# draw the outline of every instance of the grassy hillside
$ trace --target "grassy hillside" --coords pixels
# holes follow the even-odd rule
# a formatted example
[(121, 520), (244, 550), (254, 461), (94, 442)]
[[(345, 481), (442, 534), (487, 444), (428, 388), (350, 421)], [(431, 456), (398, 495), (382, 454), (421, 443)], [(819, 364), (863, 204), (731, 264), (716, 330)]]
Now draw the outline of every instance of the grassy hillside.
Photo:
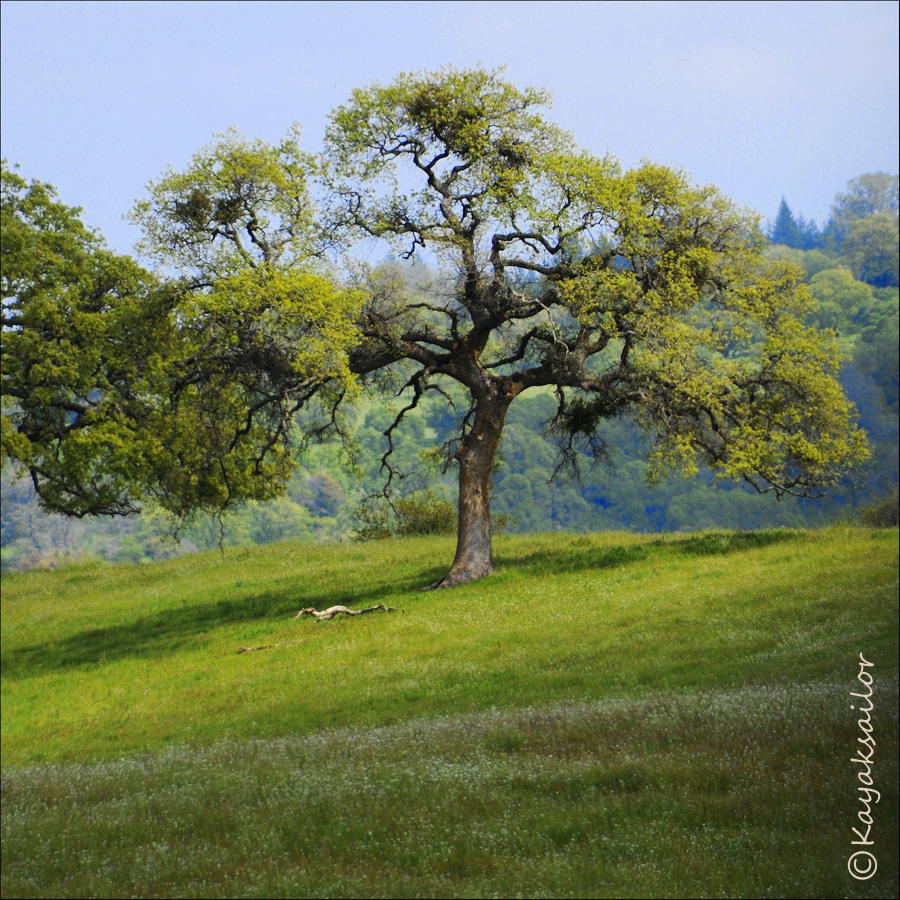
[[(426, 539), (352, 545), (279, 544), (137, 566), (92, 565), (4, 576), (2, 618), (3, 896), (503, 896), (814, 896), (897, 896), (897, 532), (842, 528), (815, 532), (714, 533), (661, 539), (619, 534), (506, 537), (497, 541), (498, 575), (486, 581), (445, 592), (417, 591), (442, 573), (452, 555), (452, 540)], [(877, 873), (858, 882), (846, 870), (860, 805), (852, 757), (860, 733), (851, 704), (861, 651), (874, 665), (875, 786), (882, 794), (873, 812)], [(320, 623), (292, 617), (302, 607), (397, 605), (399, 612)]]

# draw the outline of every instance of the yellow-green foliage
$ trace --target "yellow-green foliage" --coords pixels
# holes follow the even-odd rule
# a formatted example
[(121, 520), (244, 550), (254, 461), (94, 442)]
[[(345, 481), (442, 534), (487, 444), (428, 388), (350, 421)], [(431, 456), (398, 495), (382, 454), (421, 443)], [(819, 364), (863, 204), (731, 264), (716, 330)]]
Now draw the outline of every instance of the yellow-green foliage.
[(4, 163), (2, 171), (3, 313), (2, 356), (3, 420), (3, 456), (32, 471), (45, 488), (49, 505), (68, 497), (73, 513), (133, 509), (150, 474), (153, 454), (145, 453), (144, 441), (155, 443), (170, 427), (153, 400), (166, 380), (163, 365), (172, 337), (168, 318), (173, 296), (130, 259), (112, 254), (78, 219), (79, 211), (56, 202), (54, 189), (37, 181), (29, 184)]
[(387, 85), (376, 83), (357, 91), (333, 115), (327, 132), (325, 177), (333, 198), (332, 218), (346, 230), (390, 238), (410, 256), (427, 245), (453, 265), (458, 308), (381, 297), (383, 285), (375, 289), (360, 329), (373, 348), (366, 372), (402, 361), (422, 367), (416, 389), (444, 375), (470, 388), (474, 417), (492, 391), (508, 399), (531, 387), (555, 387), (561, 404), (552, 429), (567, 443), (565, 461), (573, 461), (576, 447), (602, 454), (604, 421), (618, 415), (632, 415), (655, 437), (655, 466), (677, 468), (692, 476), (703, 464), (727, 479), (746, 479), (763, 491), (813, 496), (867, 458), (866, 440), (836, 379), (840, 359), (833, 333), (805, 327), (811, 300), (798, 266), (766, 261), (758, 219), (711, 186), (695, 187), (684, 172), (648, 162), (624, 172), (615, 160), (585, 151), (537, 110), (549, 100), (543, 92), (511, 86), (498, 71), (445, 69), (400, 75)]
[(324, 267), (310, 258), (315, 244), (305, 172), (311, 160), (299, 151), (295, 131), (275, 149), (229, 132), (196, 156), (188, 169), (151, 184), (151, 199), (138, 204), (134, 216), (145, 228), (144, 251), (168, 270), (177, 267), (181, 278), (161, 281), (127, 258), (111, 255), (78, 218), (79, 211), (55, 202), (52, 189), (3, 168), (3, 454), (32, 476), (45, 507), (77, 515), (135, 511), (148, 496), (172, 513), (188, 518), (199, 510), (220, 510), (244, 499), (269, 499), (279, 492), (293, 465), (285, 444), (293, 413), (315, 392), (326, 402), (354, 389), (346, 358), (362, 298), (357, 291), (340, 289)]
[(608, 367), (628, 356), (634, 371), (628, 382), (639, 398), (637, 416), (658, 440), (652, 458), (657, 468), (677, 468), (693, 476), (702, 460), (724, 478), (748, 480), (764, 490), (803, 492), (836, 481), (842, 471), (863, 461), (869, 455), (864, 434), (855, 426), (855, 412), (836, 381), (841, 357), (834, 333), (804, 325), (812, 302), (798, 267), (778, 261), (765, 262), (755, 220), (711, 187), (693, 188), (683, 174), (652, 164), (646, 164), (622, 177), (618, 197), (605, 214), (617, 224), (610, 248), (625, 264), (611, 267), (604, 255), (589, 256), (559, 285), (563, 298), (585, 327), (593, 329), (615, 348)]

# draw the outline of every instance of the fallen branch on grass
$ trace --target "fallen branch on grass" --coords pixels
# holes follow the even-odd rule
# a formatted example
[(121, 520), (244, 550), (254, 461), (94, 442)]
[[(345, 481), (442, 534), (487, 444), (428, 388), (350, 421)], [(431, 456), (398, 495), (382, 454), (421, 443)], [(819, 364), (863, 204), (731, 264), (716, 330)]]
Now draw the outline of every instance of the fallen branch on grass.
[(288, 642), (282, 642), (270, 645), (265, 645), (253, 647), (243, 647), (236, 651), (237, 654), (241, 654), (247, 652), (276, 648), (282, 646), (287, 646), (289, 645), (302, 643), (305, 641), (292, 641)]
[(302, 609), (295, 615), (295, 619), (308, 615), (314, 616), (320, 621), (330, 620), (335, 616), (339, 614), (343, 614), (355, 616), (380, 610), (388, 612), (397, 611), (397, 607), (386, 607), (383, 603), (378, 605), (359, 610), (353, 610), (341, 605), (331, 607), (323, 611), (318, 611), (311, 607)]
[[(294, 617), (295, 620), (305, 615), (313, 615), (320, 621), (329, 620), (339, 614), (345, 614), (353, 616), (380, 610), (388, 612), (397, 611), (397, 607), (386, 607), (383, 603), (375, 606), (360, 610), (352, 610), (344, 606), (334, 606), (320, 612), (311, 607), (300, 610)], [(274, 644), (240, 648), (236, 653), (241, 654), (247, 652), (257, 651), (302, 643), (304, 641), (288, 641)]]

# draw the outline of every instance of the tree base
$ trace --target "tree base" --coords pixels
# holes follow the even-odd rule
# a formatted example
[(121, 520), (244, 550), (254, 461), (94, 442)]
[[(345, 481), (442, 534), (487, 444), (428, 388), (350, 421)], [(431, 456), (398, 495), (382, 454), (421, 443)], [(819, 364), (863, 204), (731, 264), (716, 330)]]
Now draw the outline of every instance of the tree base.
[(464, 568), (452, 568), (444, 577), (420, 590), (433, 590), (453, 587), (479, 580), (495, 573), (495, 569), (492, 564), (490, 567), (484, 566), (476, 569)]

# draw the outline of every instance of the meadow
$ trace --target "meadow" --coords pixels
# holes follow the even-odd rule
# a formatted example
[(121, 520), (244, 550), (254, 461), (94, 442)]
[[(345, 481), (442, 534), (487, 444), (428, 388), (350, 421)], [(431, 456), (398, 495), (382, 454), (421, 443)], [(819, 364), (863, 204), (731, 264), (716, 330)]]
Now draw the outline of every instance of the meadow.
[[(898, 897), (898, 531), (837, 526), (817, 531), (713, 532), (662, 537), (619, 533), (504, 536), (494, 542), (499, 572), (488, 580), (442, 592), (418, 590), (441, 575), (452, 557), (453, 539), (427, 538), (326, 545), (288, 542), (136, 565), (92, 563), (2, 577), (2, 897), (683, 896)], [(874, 785), (881, 798), (871, 809), (876, 874), (856, 881), (847, 870), (860, 805), (854, 755), (861, 734), (854, 709), (860, 653), (873, 664)], [(300, 608), (383, 604), (399, 610), (322, 622), (293, 618)]]

